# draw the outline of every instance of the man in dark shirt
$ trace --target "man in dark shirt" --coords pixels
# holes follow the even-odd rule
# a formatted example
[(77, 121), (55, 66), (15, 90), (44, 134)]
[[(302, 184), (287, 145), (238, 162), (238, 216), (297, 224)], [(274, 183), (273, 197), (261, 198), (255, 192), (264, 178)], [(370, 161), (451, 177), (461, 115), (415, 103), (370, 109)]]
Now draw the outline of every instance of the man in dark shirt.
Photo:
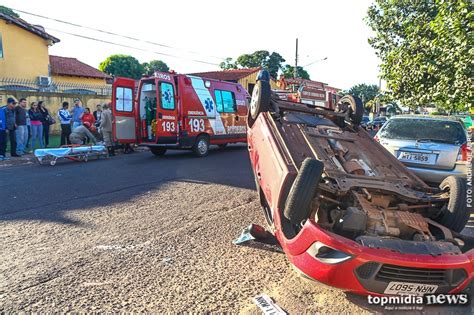
[(16, 136), (15, 132), (16, 128), (15, 106), (17, 103), (15, 99), (13, 98), (8, 98), (7, 100), (7, 104), (5, 109), (6, 123), (6, 131), (8, 135), (8, 137), (10, 141), (11, 157), (16, 157), (20, 156), (16, 153)]
[(25, 153), (26, 143), (28, 139), (27, 118), (27, 109), (26, 111), (27, 102), (25, 98), (21, 98), (19, 101), (19, 105), (15, 107), (15, 111), (16, 131), (15, 129), (17, 147), (16, 148), (16, 153), (21, 156)]

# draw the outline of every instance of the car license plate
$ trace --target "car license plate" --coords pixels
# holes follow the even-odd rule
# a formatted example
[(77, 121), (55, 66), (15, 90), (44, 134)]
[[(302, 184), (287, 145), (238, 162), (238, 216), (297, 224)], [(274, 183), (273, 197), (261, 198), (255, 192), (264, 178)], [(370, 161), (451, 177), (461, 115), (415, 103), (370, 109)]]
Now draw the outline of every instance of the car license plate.
[(399, 156), (398, 154), (398, 159), (403, 162), (408, 162), (412, 163), (425, 164), (434, 165), (436, 161), (436, 156), (437, 155), (433, 154), (414, 152), (400, 151)]
[(394, 294), (398, 295), (407, 294), (416, 295), (431, 294), (435, 293), (438, 287), (437, 285), (419, 284), (415, 283), (399, 282), (390, 282), (383, 293), (388, 294)]

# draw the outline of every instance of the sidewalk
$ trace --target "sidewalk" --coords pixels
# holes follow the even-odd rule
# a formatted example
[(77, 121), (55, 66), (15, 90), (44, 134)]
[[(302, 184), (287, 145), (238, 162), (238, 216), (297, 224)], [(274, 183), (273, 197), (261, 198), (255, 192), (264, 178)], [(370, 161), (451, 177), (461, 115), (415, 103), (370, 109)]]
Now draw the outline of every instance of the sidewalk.
[(28, 165), (32, 164), (37, 163), (33, 153), (29, 153), (31, 154), (26, 154), (21, 157), (10, 157), (8, 153), (7, 156), (10, 160), (0, 161), (0, 169), (6, 167), (16, 166), (23, 165)]

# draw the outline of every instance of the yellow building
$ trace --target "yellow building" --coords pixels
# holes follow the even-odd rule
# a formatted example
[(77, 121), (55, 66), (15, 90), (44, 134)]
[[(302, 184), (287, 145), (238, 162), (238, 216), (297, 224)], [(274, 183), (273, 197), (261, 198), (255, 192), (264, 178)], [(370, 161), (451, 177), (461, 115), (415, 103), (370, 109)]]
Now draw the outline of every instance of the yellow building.
[[(197, 76), (205, 78), (213, 79), (231, 82), (240, 83), (248, 92), (251, 95), (254, 87), (256, 83), (258, 72), (262, 69), (259, 67), (254, 68), (233, 69), (218, 71), (203, 72), (199, 73), (193, 73), (189, 75)], [(271, 88), (276, 89), (278, 88), (275, 80), (272, 78), (270, 81)]]
[(49, 55), (49, 46), (59, 42), (57, 38), (45, 32), (44, 28), (30, 24), (22, 19), (0, 13), (0, 88), (30, 89), (54, 92), (73, 92), (84, 93), (93, 90), (96, 86), (104, 87), (109, 76), (94, 68), (74, 58), (54, 56)]
[(60, 40), (50, 35), (40, 26), (34, 26), (19, 18), (0, 13), (0, 77), (7, 78), (20, 78), (30, 80), (36, 80), (40, 76), (49, 76), (49, 58), (48, 47), (56, 43)]
[(54, 84), (66, 86), (69, 85), (72, 87), (76, 86), (78, 87), (82, 86), (85, 88), (89, 86), (91, 87), (96, 86), (105, 86), (107, 79), (111, 78), (111, 77), (100, 71), (74, 58), (55, 56), (49, 56), (52, 80)]

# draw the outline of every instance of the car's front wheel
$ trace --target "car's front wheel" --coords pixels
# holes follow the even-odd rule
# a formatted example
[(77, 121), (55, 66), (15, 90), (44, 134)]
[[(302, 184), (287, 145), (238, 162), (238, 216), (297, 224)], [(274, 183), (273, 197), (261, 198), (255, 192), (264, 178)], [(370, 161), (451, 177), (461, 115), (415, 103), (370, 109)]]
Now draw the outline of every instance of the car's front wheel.
[(438, 219), (438, 222), (447, 227), (457, 232), (461, 232), (466, 225), (470, 217), (470, 209), (467, 205), (467, 182), (465, 178), (450, 176), (442, 181), (440, 185), (441, 190), (449, 193), (449, 200), (443, 212)]
[(292, 224), (297, 225), (308, 218), (310, 216), (312, 209), (312, 203), (315, 196), (317, 188), (323, 172), (324, 168), (323, 162), (310, 158), (306, 158), (303, 162), (300, 168), (297, 176), (293, 184), (287, 199), (284, 210), (284, 215)]

